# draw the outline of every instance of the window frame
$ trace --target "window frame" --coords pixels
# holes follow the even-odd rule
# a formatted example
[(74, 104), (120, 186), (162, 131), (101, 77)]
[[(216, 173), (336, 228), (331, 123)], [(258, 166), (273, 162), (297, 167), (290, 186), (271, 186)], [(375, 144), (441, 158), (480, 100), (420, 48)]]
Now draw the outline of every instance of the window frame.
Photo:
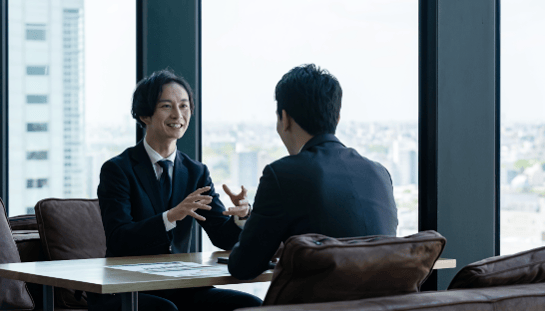
[[(440, 165), (445, 161), (439, 142), (444, 138), (439, 129), (443, 120), (439, 119), (439, 111), (447, 104), (438, 101), (442, 95), (437, 83), (442, 77), (438, 74), (444, 64), (440, 62), (442, 53), (447, 53), (438, 45), (442, 38), (442, 33), (438, 32), (439, 26), (445, 30), (455, 26), (445, 20), (442, 11), (446, 6), (458, 12), (473, 9), (474, 2), (427, 0), (418, 0), (419, 10), (419, 171), (419, 230), (440, 230), (441, 234), (448, 238), (448, 249), (457, 245), (457, 233), (453, 230), (442, 231), (446, 223), (439, 223), (440, 214), (462, 213), (447, 209), (440, 212), (438, 205), (440, 193), (439, 189), (444, 183)], [(156, 70), (169, 67), (185, 77), (194, 88), (196, 107), (188, 132), (178, 143), (178, 148), (199, 162), (202, 157), (201, 132), (201, 0), (182, 1), (174, 0), (167, 0), (159, 2), (151, 0), (136, 0), (137, 12), (137, 81)], [(500, 0), (486, 0), (486, 6), (477, 7), (486, 17), (486, 22), (494, 28), (494, 61), (493, 69), (487, 68), (487, 79), (494, 82), (494, 111), (489, 117), (494, 123), (494, 175), (483, 177), (489, 179), (494, 190), (493, 207), (485, 207), (494, 212), (494, 217), (483, 221), (493, 226), (492, 232), (485, 238), (478, 238), (487, 245), (493, 244), (493, 251), (490, 256), (498, 255), (500, 250), (500, 85)], [(6, 210), (9, 210), (9, 196), (8, 119), (8, 0), (0, 0), (0, 196), (6, 204)], [(201, 250), (200, 228), (196, 225), (194, 234), (196, 239), (192, 250), (197, 251)], [(428, 282), (428, 289), (436, 289), (440, 283), (435, 272)], [(137, 127), (135, 138), (137, 142), (142, 139), (144, 132), (141, 128)], [(456, 226), (457, 231), (477, 230), (465, 225)], [(168, 39), (177, 36), (176, 42)], [(445, 64), (456, 64), (455, 60)], [(184, 45), (185, 49), (181, 50), (179, 45)], [(458, 267), (465, 264), (458, 261)], [(165, 18), (171, 14), (172, 18)], [(491, 35), (486, 36), (489, 41)]]

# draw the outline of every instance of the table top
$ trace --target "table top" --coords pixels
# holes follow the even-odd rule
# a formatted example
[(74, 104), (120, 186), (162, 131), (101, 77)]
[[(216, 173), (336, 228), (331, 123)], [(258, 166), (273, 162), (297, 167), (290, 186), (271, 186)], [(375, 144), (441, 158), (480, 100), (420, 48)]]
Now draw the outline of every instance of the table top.
[(223, 251), (219, 252), (206, 252), (182, 254), (173, 254), (146, 256), (122, 257), (31, 262), (20, 263), (0, 264), (0, 276), (7, 278), (40, 284), (74, 289), (99, 293), (115, 293), (152, 290), (197, 287), (254, 282), (266, 282), (271, 280), (273, 270), (268, 270), (255, 279), (248, 281), (239, 280), (231, 276), (187, 277), (173, 277), (114, 269), (105, 266), (128, 264), (164, 262), (178, 261), (191, 262), (216, 266), (227, 266), (217, 263), (217, 257), (228, 257), (230, 252)]
[[(180, 261), (197, 263), (215, 266), (227, 266), (217, 263), (217, 257), (229, 257), (229, 251), (218, 251), (216, 252), (206, 252), (182, 254), (173, 254), (146, 256), (122, 257), (66, 260), (32, 262), (0, 264), (0, 276), (7, 278), (40, 284), (74, 289), (99, 293), (121, 293), (126, 292), (182, 288), (257, 282), (266, 282), (272, 280), (273, 270), (266, 271), (255, 279), (247, 281), (239, 280), (231, 276), (183, 277), (173, 277), (114, 269), (106, 266), (130, 264)], [(440, 258), (435, 264), (433, 269), (455, 268), (456, 264), (455, 259), (446, 259)]]

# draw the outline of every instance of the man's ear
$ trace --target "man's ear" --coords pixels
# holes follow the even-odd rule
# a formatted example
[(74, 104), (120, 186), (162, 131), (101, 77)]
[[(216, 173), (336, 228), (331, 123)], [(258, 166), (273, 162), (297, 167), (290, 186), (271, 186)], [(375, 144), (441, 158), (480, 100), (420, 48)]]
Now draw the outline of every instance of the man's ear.
[(341, 116), (339, 113), (337, 120), (337, 124), (339, 124), (339, 123)]
[(139, 118), (144, 124), (149, 125), (151, 121), (151, 117), (149, 116), (140, 116)]
[(287, 113), (285, 110), (282, 110), (282, 118), (281, 123), (282, 121), (282, 127), (283, 131), (287, 131), (291, 128), (291, 124), (293, 120), (292, 119)]

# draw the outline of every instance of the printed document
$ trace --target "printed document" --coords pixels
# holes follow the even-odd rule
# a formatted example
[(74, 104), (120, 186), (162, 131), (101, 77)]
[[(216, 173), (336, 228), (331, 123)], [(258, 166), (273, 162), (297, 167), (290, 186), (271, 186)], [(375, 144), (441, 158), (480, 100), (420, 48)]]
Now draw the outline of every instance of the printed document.
[(107, 266), (108, 268), (119, 269), (128, 271), (174, 277), (200, 277), (223, 276), (230, 276), (226, 265), (218, 266), (205, 265), (191, 262), (174, 261), (172, 262), (147, 263), (116, 265)]

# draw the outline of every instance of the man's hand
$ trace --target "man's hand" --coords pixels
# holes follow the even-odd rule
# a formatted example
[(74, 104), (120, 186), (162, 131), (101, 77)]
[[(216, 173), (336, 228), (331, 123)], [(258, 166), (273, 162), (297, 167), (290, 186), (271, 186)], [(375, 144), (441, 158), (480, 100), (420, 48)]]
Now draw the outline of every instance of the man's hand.
[(249, 206), (248, 201), (246, 197), (247, 189), (243, 186), (241, 186), (241, 192), (238, 194), (233, 194), (227, 185), (223, 183), (223, 188), (226, 193), (230, 198), (232, 202), (236, 207), (227, 208), (229, 209), (223, 212), (224, 215), (236, 215), (242, 218), (248, 216)]
[(223, 188), (226, 193), (230, 198), (234, 206), (240, 206), (243, 204), (248, 204), (248, 202), (246, 198), (247, 193), (247, 189), (243, 186), (241, 186), (241, 191), (240, 193), (235, 195), (232, 192), (226, 184), (223, 184)]
[(190, 216), (198, 220), (205, 221), (206, 218), (194, 212), (198, 209), (210, 210), (212, 209), (209, 205), (212, 201), (212, 196), (204, 195), (200, 195), (203, 193), (210, 190), (210, 186), (206, 186), (198, 189), (190, 194), (181, 202), (175, 207), (170, 209), (167, 213), (167, 219), (171, 222), (178, 221), (183, 219), (187, 216)]

